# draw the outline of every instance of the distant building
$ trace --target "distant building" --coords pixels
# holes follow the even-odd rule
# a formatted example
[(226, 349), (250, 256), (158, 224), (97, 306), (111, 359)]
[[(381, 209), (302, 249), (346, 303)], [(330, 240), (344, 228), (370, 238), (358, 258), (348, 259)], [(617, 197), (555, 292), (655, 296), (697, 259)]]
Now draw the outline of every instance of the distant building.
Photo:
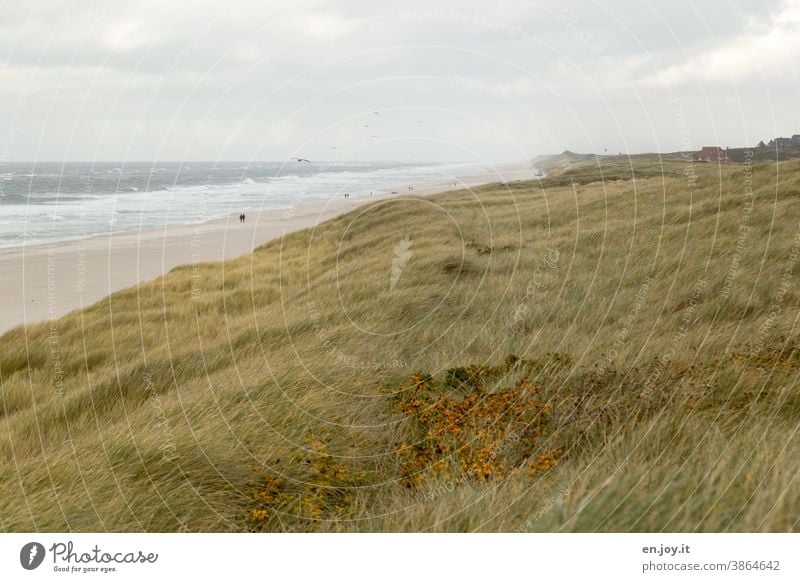
[(717, 146), (705, 146), (697, 153), (697, 161), (716, 162), (728, 162), (730, 161), (726, 150)]
[(758, 148), (766, 148), (767, 146), (762, 139), (757, 145)]
[(791, 138), (778, 137), (770, 141), (768, 145), (772, 147), (776, 147), (780, 148), (783, 147), (787, 147), (793, 145)]
[(769, 147), (778, 147), (776, 148), (795, 146), (800, 145), (800, 134), (795, 134), (790, 138), (778, 137), (769, 141), (766, 145)]

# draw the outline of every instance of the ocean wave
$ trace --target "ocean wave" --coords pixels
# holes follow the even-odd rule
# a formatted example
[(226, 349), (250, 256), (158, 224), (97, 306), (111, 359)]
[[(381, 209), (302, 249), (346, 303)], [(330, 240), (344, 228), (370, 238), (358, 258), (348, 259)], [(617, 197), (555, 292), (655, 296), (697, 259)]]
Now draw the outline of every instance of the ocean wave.
[[(370, 191), (385, 192), (404, 189), (406, 185), (422, 186), (435, 181), (448, 182), (455, 175), (485, 170), (483, 164), (431, 164), (425, 165), (357, 164), (341, 162), (319, 172), (301, 173), (305, 168), (291, 168), (291, 173), (281, 174), (286, 164), (263, 164), (265, 170), (258, 176), (242, 176), (245, 170), (252, 169), (254, 165), (229, 164), (215, 174), (216, 166), (203, 166), (185, 179), (196, 183), (181, 183), (181, 172), (192, 167), (173, 165), (165, 168), (146, 166), (136, 169), (142, 173), (133, 185), (127, 175), (129, 168), (125, 168), (120, 179), (108, 179), (110, 191), (100, 191), (101, 184), (91, 183), (93, 190), (80, 189), (77, 185), (97, 171), (118, 173), (121, 168), (83, 168), (83, 174), (73, 176), (73, 192), (48, 191), (25, 194), (25, 198), (9, 203), (8, 198), (0, 211), (0, 246), (17, 245), (24, 233), (36, 231), (37, 237), (49, 240), (75, 238), (77, 230), (88, 235), (106, 233), (111, 223), (116, 230), (145, 228), (167, 224), (189, 224), (249, 211), (283, 209), (299, 204), (340, 198), (345, 190), (353, 196), (368, 196)], [(176, 175), (169, 185), (160, 182), (151, 188), (151, 175), (166, 171)]]

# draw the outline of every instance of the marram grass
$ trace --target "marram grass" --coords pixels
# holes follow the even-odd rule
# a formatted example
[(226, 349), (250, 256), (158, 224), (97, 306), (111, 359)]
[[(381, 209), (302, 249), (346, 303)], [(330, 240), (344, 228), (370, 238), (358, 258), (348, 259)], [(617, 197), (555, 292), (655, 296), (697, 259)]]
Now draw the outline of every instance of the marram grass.
[(632, 165), (624, 160), (574, 166), (541, 181), (500, 184), (426, 197), (379, 201), (317, 227), (287, 236), (236, 260), (183, 267), (52, 322), (15, 329), (0, 339), (0, 531), (798, 531), (800, 515), (800, 343), (796, 326), (800, 293), (800, 162), (721, 166), (639, 156)]

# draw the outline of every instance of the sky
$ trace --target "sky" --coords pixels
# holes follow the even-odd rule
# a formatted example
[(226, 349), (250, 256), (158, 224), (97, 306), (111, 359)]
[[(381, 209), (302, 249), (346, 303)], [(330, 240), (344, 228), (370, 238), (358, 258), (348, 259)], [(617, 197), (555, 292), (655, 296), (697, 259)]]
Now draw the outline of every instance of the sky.
[(606, 0), (602, 1), (442, 0), (387, 2), (380, 0), (225, 0), (109, 0), (43, 0), (36, 2), (0, 1), (0, 161), (285, 160), (295, 156), (321, 160), (473, 161), (514, 162), (565, 150), (601, 153), (696, 150), (705, 145), (740, 147), (800, 132), (800, 86), (797, 69), (800, 52), (800, 0)]

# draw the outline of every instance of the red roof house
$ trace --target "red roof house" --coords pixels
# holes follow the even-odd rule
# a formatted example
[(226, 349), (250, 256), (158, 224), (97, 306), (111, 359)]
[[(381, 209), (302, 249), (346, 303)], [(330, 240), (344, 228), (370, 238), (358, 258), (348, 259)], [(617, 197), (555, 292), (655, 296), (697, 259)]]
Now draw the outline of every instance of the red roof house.
[(704, 146), (697, 155), (697, 161), (718, 162), (730, 162), (727, 151), (717, 146)]

